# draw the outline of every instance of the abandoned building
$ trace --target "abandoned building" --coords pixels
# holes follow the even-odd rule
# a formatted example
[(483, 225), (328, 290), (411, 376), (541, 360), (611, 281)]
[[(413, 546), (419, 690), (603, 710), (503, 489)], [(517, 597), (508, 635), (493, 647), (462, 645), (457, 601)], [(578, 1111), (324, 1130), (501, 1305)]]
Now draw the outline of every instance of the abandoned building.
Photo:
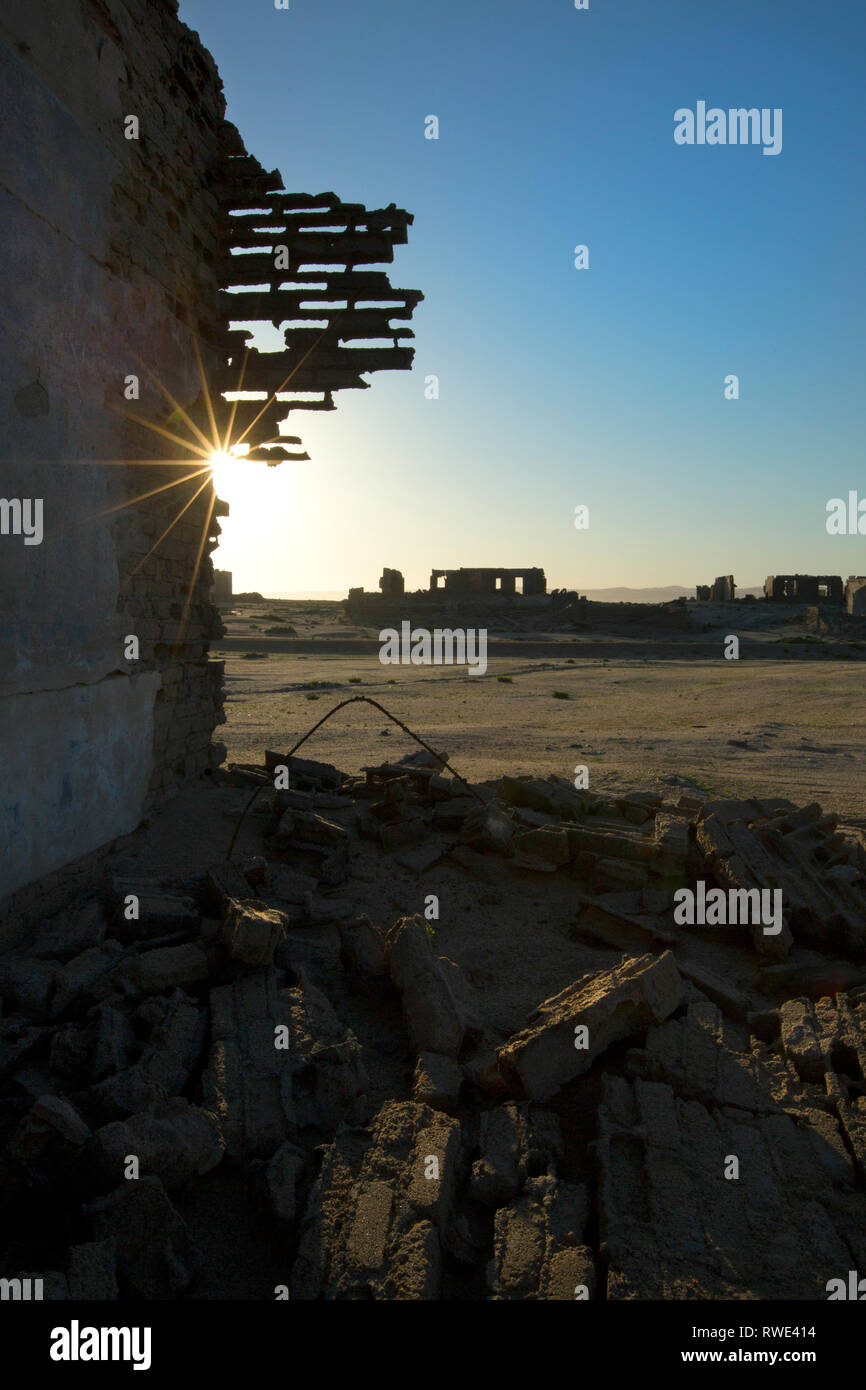
[(845, 606), (848, 614), (853, 616), (866, 615), (866, 576), (849, 576), (845, 586), (844, 595)]
[[(408, 326), (421, 292), (395, 289), (377, 265), (391, 261), (413, 218), (393, 205), (373, 211), (332, 194), (286, 193), (279, 172), (265, 172), (226, 119), (222, 84), (211, 56), (178, 17), (176, 0), (86, 0), (66, 7), (38, 0), (0, 18), (0, 71), (4, 117), (2, 252), (6, 281), (0, 362), (6, 422), (0, 445), (3, 496), (11, 506), (40, 506), (45, 536), (0, 535), (0, 844), (0, 893), (8, 922), (34, 909), (57, 874), (133, 828), (181, 782), (219, 764), (225, 750), (211, 738), (222, 717), (222, 667), (208, 658), (209, 643), (220, 634), (211, 557), (226, 509), (215, 497), (209, 469), (214, 456), (248, 447), (248, 457), (273, 463), (306, 458), (300, 439), (281, 430), (291, 410), (333, 410), (335, 391), (367, 388), (363, 373), (411, 366)], [(251, 320), (285, 325), (285, 352), (263, 353), (249, 345)]]
[(429, 589), (432, 595), (444, 591), (448, 596), (467, 597), (512, 597), (520, 595), (527, 597), (545, 595), (547, 591), (544, 570), (540, 568), (517, 569), (471, 568), (462, 567), (455, 570), (432, 570)]
[(736, 587), (733, 576), (729, 575), (716, 578), (712, 586), (700, 585), (696, 586), (696, 600), (700, 602), (727, 602), (735, 600)]
[(812, 604), (824, 602), (836, 604), (843, 604), (843, 584), (841, 576), (779, 575), (767, 577), (764, 584), (764, 593), (766, 598), (774, 602), (799, 602)]
[(405, 584), (403, 574), (398, 570), (385, 567), (379, 581), (379, 588), (384, 597), (400, 597), (405, 591)]
[(217, 606), (226, 606), (231, 604), (233, 596), (232, 581), (232, 573), (214, 568), (213, 601)]
[[(414, 599), (422, 598), (425, 592), (434, 597), (446, 596), (450, 599), (512, 599), (520, 597), (538, 597), (547, 595), (547, 584), (544, 569), (536, 567), (524, 569), (472, 568), (461, 567), (455, 570), (432, 570), (428, 591), (415, 591)], [(385, 567), (379, 581), (379, 590), (384, 598), (400, 597), (406, 592), (403, 574), (398, 570)], [(349, 590), (348, 601), (355, 602), (377, 596), (368, 594), (360, 587)], [(567, 594), (571, 591), (561, 590), (556, 594)]]
[(350, 588), (346, 601), (346, 612), (353, 621), (371, 623), (406, 619), (430, 621), (435, 612), (455, 622), (458, 614), (462, 622), (490, 622), (495, 626), (498, 617), (513, 626), (522, 619), (531, 622), (541, 615), (536, 611), (543, 608), (545, 620), (566, 626), (585, 626), (587, 619), (587, 601), (573, 591), (562, 589), (549, 592), (543, 568), (466, 568), (432, 571), (429, 587), (407, 593), (403, 574), (398, 570), (385, 567), (378, 583), (379, 592), (367, 592), (362, 587)]

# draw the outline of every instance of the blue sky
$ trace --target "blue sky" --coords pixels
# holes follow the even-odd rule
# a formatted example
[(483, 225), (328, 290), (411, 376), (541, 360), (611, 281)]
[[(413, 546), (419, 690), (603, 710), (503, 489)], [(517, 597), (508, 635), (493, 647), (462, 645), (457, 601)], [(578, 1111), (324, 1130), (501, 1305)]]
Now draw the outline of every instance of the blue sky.
[[(375, 587), (383, 564), (403, 569), (410, 588), (426, 584), (431, 567), (544, 565), (551, 585), (587, 588), (705, 582), (730, 571), (744, 587), (774, 572), (866, 573), (866, 537), (830, 537), (825, 530), (825, 503), (866, 485), (863, 463), (864, 181), (866, 7), (778, 1), (594, 0), (581, 12), (568, 0), (440, 0), (435, 6), (398, 0), (293, 0), (287, 12), (264, 0), (181, 0), (180, 17), (198, 32), (221, 68), (229, 111), (250, 150), (292, 190), (326, 190), (375, 208), (393, 201), (416, 215), (407, 246), (397, 247), (390, 279), (426, 294), (414, 318), (416, 357), (412, 373), (375, 373), (370, 392), (339, 392), (333, 414), (292, 414), (312, 461), (267, 471), (241, 466), (219, 485), (233, 507), (215, 563), (234, 572), (236, 588), (289, 591)], [(709, 106), (783, 109), (783, 151), (766, 157), (759, 146), (677, 146), (673, 112), (701, 101)], [(572, 526), (577, 503), (590, 507), (589, 531)], [(740, 400), (724, 400), (724, 378), (739, 375)], [(575, 245), (589, 245), (590, 269), (574, 269)], [(425, 400), (424, 377), (439, 376), (440, 400)], [(440, 118), (439, 141), (423, 138), (428, 114)]]

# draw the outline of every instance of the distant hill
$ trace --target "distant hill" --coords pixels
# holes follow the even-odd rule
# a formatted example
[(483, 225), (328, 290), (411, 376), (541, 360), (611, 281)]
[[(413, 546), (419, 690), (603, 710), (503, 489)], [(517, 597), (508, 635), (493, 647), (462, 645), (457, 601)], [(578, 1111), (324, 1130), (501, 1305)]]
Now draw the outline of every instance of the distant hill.
[(292, 601), (345, 601), (347, 594), (347, 590), (329, 590), (325, 591), (287, 592), (270, 593), (265, 597), (269, 599)]
[[(585, 589), (576, 585), (579, 593), (586, 596), (590, 601), (614, 603), (618, 602), (647, 603), (651, 604), (669, 602), (680, 597), (695, 598), (695, 586), (687, 589), (680, 586), (635, 589), (629, 588)], [(739, 598), (749, 594), (763, 596), (763, 587), (755, 587), (742, 589), (738, 587), (736, 593)]]
[[(574, 589), (591, 600), (599, 602), (664, 603), (683, 596), (690, 598), (695, 598), (695, 587), (686, 588), (675, 585), (663, 587), (587, 589), (573, 584)], [(303, 601), (343, 601), (347, 597), (344, 590), (321, 591), (267, 594), (264, 599)], [(752, 593), (759, 597), (763, 595), (762, 585), (753, 588), (737, 589), (738, 598)], [(262, 599), (260, 595), (254, 595), (256, 600)], [(235, 595), (235, 600), (241, 596)]]

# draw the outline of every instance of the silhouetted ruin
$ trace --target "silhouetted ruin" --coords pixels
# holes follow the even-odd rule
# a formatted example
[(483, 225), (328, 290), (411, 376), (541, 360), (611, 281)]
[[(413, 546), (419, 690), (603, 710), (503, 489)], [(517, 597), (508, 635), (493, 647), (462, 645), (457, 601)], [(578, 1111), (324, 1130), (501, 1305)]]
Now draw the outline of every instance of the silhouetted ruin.
[(843, 604), (843, 582), (840, 576), (780, 575), (767, 577), (764, 584), (765, 597), (775, 602), (799, 602), (812, 604), (822, 602)]
[(232, 585), (232, 573), (214, 568), (213, 602), (218, 606), (226, 606), (231, 604), (233, 596)]
[(716, 577), (712, 586), (700, 585), (696, 587), (696, 600), (702, 602), (727, 602), (735, 600), (736, 586), (732, 575)]
[(444, 592), (449, 595), (473, 597), (477, 596), (492, 597), (538, 596), (546, 594), (546, 581), (544, 570), (539, 568), (520, 569), (462, 568), (454, 570), (433, 570), (430, 579), (430, 593)]
[(848, 614), (853, 616), (866, 615), (866, 576), (850, 576), (846, 582), (844, 595), (846, 607)]

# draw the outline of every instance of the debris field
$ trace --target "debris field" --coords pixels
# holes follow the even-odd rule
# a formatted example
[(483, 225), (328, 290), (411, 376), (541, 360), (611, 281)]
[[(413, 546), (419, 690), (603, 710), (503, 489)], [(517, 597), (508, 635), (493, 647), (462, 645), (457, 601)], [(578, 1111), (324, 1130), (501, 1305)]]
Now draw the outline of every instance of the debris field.
[[(226, 826), (258, 789), (236, 857), (215, 842), (210, 864), (179, 878), (112, 863), (99, 893), (43, 923), (0, 961), (0, 1202), (3, 1214), (0, 1276), (43, 1278), (51, 1299), (283, 1298), (307, 1300), (825, 1299), (827, 1281), (866, 1266), (866, 841), (862, 828), (784, 800), (710, 801), (643, 790), (599, 797), (560, 778), (509, 777), (470, 787), (427, 751), (346, 775), (330, 764), (268, 752), (263, 766), (232, 765), (209, 794), (224, 802)], [(698, 883), (727, 890), (782, 890), (783, 925), (678, 925), (674, 894)]]

